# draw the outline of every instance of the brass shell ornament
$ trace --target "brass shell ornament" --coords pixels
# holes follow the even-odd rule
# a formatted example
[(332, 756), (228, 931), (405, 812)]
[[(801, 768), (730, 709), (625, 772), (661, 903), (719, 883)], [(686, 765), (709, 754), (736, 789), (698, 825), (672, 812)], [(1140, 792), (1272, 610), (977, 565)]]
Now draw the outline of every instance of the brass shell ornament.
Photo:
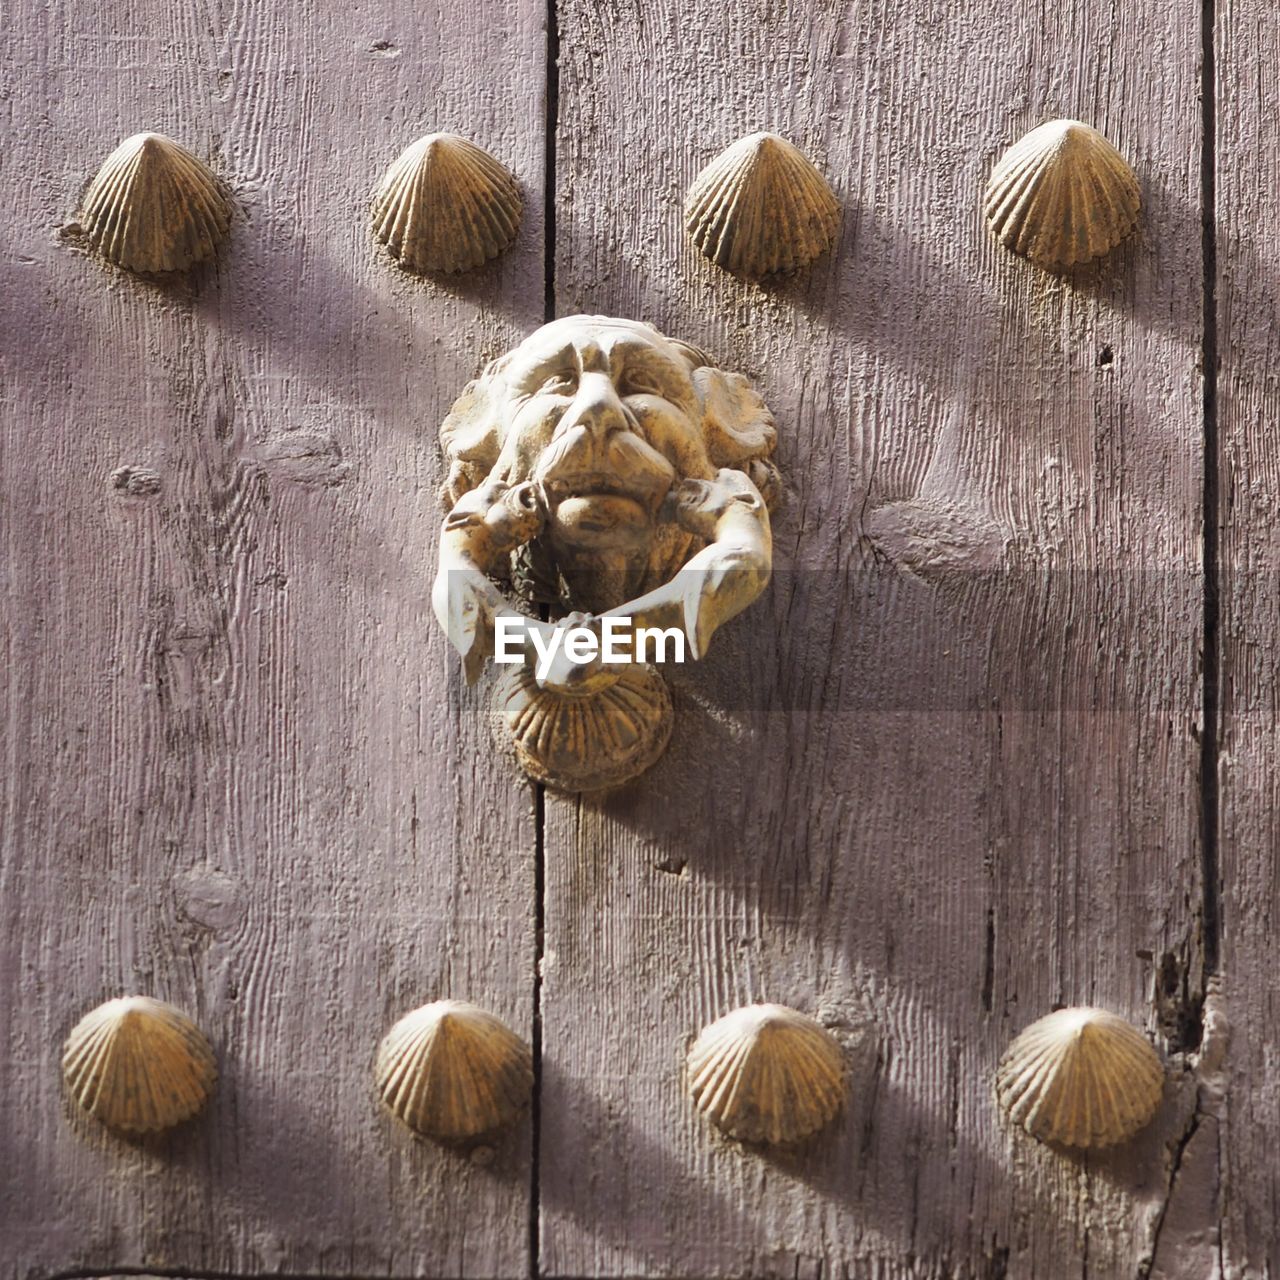
[(147, 997), (133, 996), (108, 1001), (88, 1013), (72, 1030), (63, 1049), (62, 1070), (69, 1091), (79, 1105), (113, 1131), (129, 1134), (144, 1134), (169, 1129), (199, 1112), (212, 1092), (217, 1073), (213, 1053), (205, 1036), (183, 1012), (167, 1004)]
[(458, 273), (471, 270), (502, 253), (515, 240), (522, 214), (522, 200), (516, 179), (500, 162), (468, 140), (446, 132), (423, 136), (404, 150), (387, 171), (374, 195), (371, 230), (402, 267), (415, 272)]
[(385, 1105), (412, 1129), (445, 1142), (462, 1142), (491, 1133), (510, 1124), (528, 1104), (533, 1084), (532, 1057), (529, 1047), (497, 1017), (471, 1004), (455, 1000), (442, 1000), (414, 1010), (394, 1024), (379, 1048), (375, 1069), (376, 1088)]
[(776, 1004), (758, 1004), (739, 1009), (706, 1026), (688, 1053), (687, 1064), (689, 1086), (697, 1107), (728, 1135), (748, 1142), (787, 1145), (801, 1141), (827, 1125), (839, 1111), (846, 1092), (844, 1055), (839, 1044), (819, 1022), (795, 1010)]
[(984, 197), (984, 210), (992, 231), (1004, 246), (1048, 270), (1063, 271), (1109, 253), (1138, 227), (1141, 201), (1138, 181), (1130, 165), (1099, 131), (1076, 120), (1055, 120), (1030, 132), (1005, 153), (991, 174)]
[(1153, 1047), (1137, 1029), (1118, 1016), (1097, 1008), (1067, 1008), (1043, 1017), (1025, 1029), (1012, 1043), (998, 1067), (996, 1090), (999, 1103), (1013, 1121), (1037, 1139), (1073, 1148), (1097, 1148), (1115, 1145), (1132, 1137), (1152, 1119), (1162, 1098), (1165, 1072)]
[(838, 229), (841, 206), (824, 177), (794, 145), (774, 133), (762, 132), (744, 137), (714, 158), (696, 177), (687, 192), (684, 224), (701, 253), (726, 270), (753, 279), (800, 269), (832, 247)]
[(178, 143), (158, 133), (143, 132), (126, 139), (107, 157), (85, 194), (78, 219), (91, 247), (109, 262), (138, 274), (157, 275), (183, 271), (212, 256), (230, 228), (232, 209), (226, 190), (211, 170)]

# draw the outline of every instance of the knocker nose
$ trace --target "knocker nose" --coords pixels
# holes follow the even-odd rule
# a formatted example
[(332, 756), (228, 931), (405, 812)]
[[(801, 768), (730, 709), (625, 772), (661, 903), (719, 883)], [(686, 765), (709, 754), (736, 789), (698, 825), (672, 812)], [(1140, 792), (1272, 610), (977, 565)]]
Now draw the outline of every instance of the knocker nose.
[(578, 393), (558, 424), (555, 434), (561, 436), (576, 428), (584, 428), (592, 437), (603, 440), (613, 433), (627, 428), (628, 423), (624, 407), (610, 377), (606, 374), (590, 372), (582, 376)]

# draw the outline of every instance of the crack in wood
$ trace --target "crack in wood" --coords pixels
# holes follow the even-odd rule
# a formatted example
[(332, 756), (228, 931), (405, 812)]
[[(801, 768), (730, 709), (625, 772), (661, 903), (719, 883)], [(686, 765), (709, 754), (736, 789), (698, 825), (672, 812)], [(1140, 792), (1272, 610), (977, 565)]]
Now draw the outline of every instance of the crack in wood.
[(1197, 1091), (1197, 1100), (1186, 1127), (1174, 1146), (1167, 1189), (1153, 1228), (1149, 1256), (1141, 1263), (1138, 1274), (1139, 1280), (1148, 1280), (1158, 1258), (1160, 1239), (1174, 1195), (1186, 1150), (1199, 1129), (1202, 1117), (1199, 1089)]

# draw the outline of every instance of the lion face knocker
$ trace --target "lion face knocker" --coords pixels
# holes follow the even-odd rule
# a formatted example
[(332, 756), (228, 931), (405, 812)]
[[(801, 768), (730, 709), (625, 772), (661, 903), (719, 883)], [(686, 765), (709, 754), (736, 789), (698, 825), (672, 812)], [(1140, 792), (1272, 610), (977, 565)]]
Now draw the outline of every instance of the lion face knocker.
[[(681, 641), (687, 658), (701, 658), (717, 628), (760, 596), (771, 573), (770, 507), (780, 484), (770, 457), (777, 439), (772, 415), (743, 376), (718, 370), (694, 347), (665, 337), (646, 323), (576, 315), (549, 323), (491, 365), (460, 394), (440, 430), (450, 469), (442, 495), (447, 507), (433, 596), (435, 614), (463, 660), (468, 683), (475, 681), (501, 632), (501, 656), (509, 660), (512, 637), (519, 661), (506, 667), (495, 698), (523, 769), (536, 780), (567, 791), (594, 791), (627, 781), (657, 761), (671, 733), (672, 711), (666, 684), (655, 668), (641, 661), (618, 661), (618, 632), (649, 628)], [(586, 661), (562, 642), (568, 626), (596, 633), (603, 641)], [(507, 590), (529, 609), (545, 606), (552, 620), (543, 622), (515, 608)]]

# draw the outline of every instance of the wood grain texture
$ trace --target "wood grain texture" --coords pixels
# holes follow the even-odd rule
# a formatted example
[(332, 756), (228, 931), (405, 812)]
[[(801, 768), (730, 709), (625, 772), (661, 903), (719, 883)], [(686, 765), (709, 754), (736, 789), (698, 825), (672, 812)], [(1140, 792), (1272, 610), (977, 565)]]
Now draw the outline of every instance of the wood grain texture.
[[(777, 574), (769, 595), (717, 638), (705, 664), (675, 674), (677, 726), (668, 756), (640, 783), (604, 802), (547, 801), (539, 1259), (546, 1275), (1033, 1277), (1209, 1274), (1181, 1244), (1216, 1234), (1212, 1210), (1186, 1196), (1169, 1211), (1174, 1171), (1199, 1165), (1192, 1049), (1203, 973), (1198, 796), (1201, 606), (1200, 5), (881, 3), (746, 4), (563, 0), (558, 145), (557, 308), (644, 317), (755, 378), (778, 417), (789, 502), (775, 524)], [(1035, 1145), (1002, 1126), (991, 1095), (994, 1066), (1013, 1033), (1059, 1003), (1098, 1003), (1136, 1021), (1171, 1055), (1167, 1096), (1159, 1120), (1128, 1149), (1076, 1159)], [(686, 1100), (681, 1061), (690, 1038), (711, 1018), (755, 998), (817, 1012), (849, 1045), (853, 1088), (843, 1120), (803, 1155), (765, 1157), (714, 1138)], [(1059, 115), (1094, 122), (1134, 164), (1144, 187), (1145, 235), (1069, 287), (1000, 250), (981, 224), (980, 193), (997, 155), (1028, 128)], [(679, 204), (690, 178), (724, 145), (753, 130), (773, 129), (805, 148), (846, 204), (839, 249), (797, 280), (763, 288), (740, 284), (704, 260), (682, 234)]]
[(1277, 192), (1275, 126), (1280, 94), (1275, 74), (1280, 45), (1274, 9), (1255, 0), (1219, 0), (1217, 7), (1217, 104), (1216, 171), (1218, 410), (1220, 453), (1219, 513), (1221, 582), (1220, 854), (1223, 992), (1231, 1023), (1222, 1079), (1202, 1100), (1204, 1140), (1222, 1148), (1222, 1182), (1216, 1190), (1223, 1212), (1222, 1265), (1227, 1276), (1280, 1275), (1280, 1072), (1277, 1068), (1280, 999), (1276, 979), (1280, 958), (1280, 883), (1276, 853), (1280, 843), (1280, 784), (1276, 764), (1280, 743), (1277, 672), (1280, 661), (1280, 526), (1276, 518), (1280, 472), (1277, 308), (1280, 301), (1280, 196)]
[[(543, 7), (523, 0), (462, 8), (384, 0), (349, 6), (131, 3), (92, 7), (24, 0), (4, 21), (5, 66), (18, 69), (4, 98), (3, 419), (5, 753), (0, 908), (0, 1098), (0, 1276), (115, 1268), (354, 1275), (525, 1275), (528, 1266), (529, 1124), (477, 1161), (416, 1140), (377, 1109), (371, 1078), (376, 1043), (399, 1013), (450, 994), (483, 1004), (528, 1036), (533, 984), (534, 824), (531, 797), (492, 756), (478, 700), (463, 690), (427, 603), (439, 519), (437, 427), (452, 397), (479, 365), (538, 322), (542, 311)], [(156, 288), (88, 260), (58, 234), (85, 182), (120, 137), (150, 127), (179, 138), (230, 182), (239, 205), (227, 251), (193, 288)], [(130, 1146), (75, 1115), (60, 1091), (58, 1059), (65, 1033), (88, 1008), (122, 991), (153, 994), (186, 1009), (212, 1038), (222, 1079), (208, 1114), (169, 1137)], [(368, 198), (383, 169), (414, 136), (441, 127), (468, 133), (520, 175), (529, 211), (512, 252), (483, 272), (443, 286), (411, 280), (377, 257), (368, 232)]]

